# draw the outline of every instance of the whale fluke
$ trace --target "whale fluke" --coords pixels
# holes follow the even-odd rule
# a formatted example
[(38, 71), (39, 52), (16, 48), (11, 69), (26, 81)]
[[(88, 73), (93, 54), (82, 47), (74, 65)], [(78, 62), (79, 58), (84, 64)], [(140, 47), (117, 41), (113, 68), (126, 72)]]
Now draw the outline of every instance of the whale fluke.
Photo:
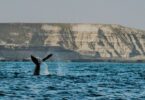
[(41, 62), (45, 61), (51, 57), (53, 55), (51, 54), (48, 55), (42, 59), (36, 57), (32, 55), (31, 54), (31, 59), (36, 66), (35, 65), (34, 75), (40, 75), (40, 66)]
[(43, 57), (42, 61), (45, 61), (53, 55), (51, 54), (47, 55), (44, 59)]
[(31, 54), (31, 59), (37, 66), (39, 63), (39, 62), (38, 58), (37, 58), (32, 55)]

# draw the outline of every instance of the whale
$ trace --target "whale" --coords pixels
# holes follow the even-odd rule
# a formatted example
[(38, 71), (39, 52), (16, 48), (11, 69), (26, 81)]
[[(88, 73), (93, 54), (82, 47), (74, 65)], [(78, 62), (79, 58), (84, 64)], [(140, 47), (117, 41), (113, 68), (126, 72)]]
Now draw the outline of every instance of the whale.
[(41, 63), (45, 61), (51, 57), (52, 57), (53, 54), (50, 54), (48, 55), (42, 59), (38, 57), (36, 57), (33, 55), (31, 55), (31, 59), (32, 61), (35, 65), (35, 67), (33, 75), (40, 75), (41, 65)]

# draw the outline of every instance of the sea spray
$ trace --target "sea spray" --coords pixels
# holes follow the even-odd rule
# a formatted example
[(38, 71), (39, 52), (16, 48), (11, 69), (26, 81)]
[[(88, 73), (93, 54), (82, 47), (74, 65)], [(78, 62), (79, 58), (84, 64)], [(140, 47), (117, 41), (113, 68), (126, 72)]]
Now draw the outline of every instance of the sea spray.
[(45, 62), (42, 62), (41, 65), (40, 75), (49, 75), (48, 66)]
[(58, 66), (57, 71), (57, 75), (60, 76), (65, 76), (68, 70), (66, 66), (66, 63), (60, 61), (62, 61), (62, 60), (58, 53), (55, 54), (57, 62), (56, 61), (57, 65), (57, 68)]
[(61, 62), (57, 62), (58, 67), (57, 71), (57, 75), (60, 76), (64, 76), (65, 74), (64, 66)]

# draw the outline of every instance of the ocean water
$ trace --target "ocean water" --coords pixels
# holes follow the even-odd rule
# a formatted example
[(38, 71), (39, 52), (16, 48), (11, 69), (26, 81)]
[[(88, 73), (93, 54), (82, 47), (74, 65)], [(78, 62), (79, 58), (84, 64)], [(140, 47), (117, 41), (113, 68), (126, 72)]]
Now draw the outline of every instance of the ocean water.
[(145, 100), (145, 64), (141, 63), (101, 63), (93, 62), (89, 63), (81, 62), (48, 62), (42, 67), (49, 67), (44, 70), (46, 73), (47, 71), (47, 75), (33, 76), (34, 64), (31, 62), (0, 62), (0, 100)]

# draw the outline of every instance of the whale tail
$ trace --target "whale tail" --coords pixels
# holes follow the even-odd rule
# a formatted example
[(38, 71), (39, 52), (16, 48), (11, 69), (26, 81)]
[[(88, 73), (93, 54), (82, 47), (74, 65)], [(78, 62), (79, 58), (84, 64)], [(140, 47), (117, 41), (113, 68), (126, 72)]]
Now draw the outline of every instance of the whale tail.
[(32, 61), (36, 66), (34, 71), (34, 75), (39, 75), (40, 73), (40, 65), (42, 61), (46, 61), (48, 59), (53, 55), (51, 54), (48, 55), (41, 60), (40, 59), (35, 57), (36, 56), (31, 55), (31, 59)]
[(36, 57), (32, 55), (31, 56), (31, 60), (32, 60), (34, 64), (38, 65), (42, 62), (41, 61), (45, 61), (51, 57), (53, 55), (51, 54), (50, 54), (45, 57), (40, 61), (40, 59), (39, 59)]
[(34, 64), (39, 65), (40, 63), (38, 59), (39, 58), (34, 57), (36, 56), (31, 55), (31, 60), (32, 60)]
[(48, 55), (41, 60), (44, 61), (45, 61), (50, 58), (53, 54), (50, 54)]

